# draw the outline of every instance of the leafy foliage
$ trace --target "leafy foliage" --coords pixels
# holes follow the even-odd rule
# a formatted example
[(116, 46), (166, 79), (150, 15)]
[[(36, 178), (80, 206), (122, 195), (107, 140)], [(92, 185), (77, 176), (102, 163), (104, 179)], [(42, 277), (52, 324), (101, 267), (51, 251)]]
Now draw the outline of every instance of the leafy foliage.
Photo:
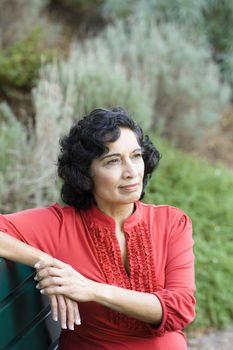
[(144, 0), (116, 2), (112, 0), (106, 0), (103, 4), (103, 15), (109, 20), (117, 21), (119, 18), (126, 19), (132, 16), (139, 15), (149, 21), (154, 18), (159, 23), (175, 23), (180, 28), (184, 30), (191, 39), (194, 36), (201, 37), (209, 43), (212, 51), (212, 57), (219, 65), (220, 70), (223, 72), (223, 77), (233, 85), (232, 63), (233, 51), (233, 33), (232, 29), (233, 23), (233, 8), (231, 0), (225, 0), (221, 1), (211, 0), (186, 1), (180, 0)]
[[(26, 208), (41, 206), (50, 203), (58, 199), (58, 192), (55, 183), (55, 163), (57, 155), (58, 145), (58, 139), (56, 139), (56, 133), (60, 131), (55, 118), (52, 118), (53, 124), (51, 121), (47, 123), (45, 119), (36, 119), (36, 128), (29, 133), (23, 125), (19, 122), (10, 109), (5, 103), (0, 103), (0, 121), (1, 125), (0, 132), (0, 144), (1, 148), (0, 163), (0, 213), (17, 211)], [(57, 146), (53, 146), (53, 138)]]
[(232, 236), (233, 218), (232, 214), (233, 200), (232, 193), (228, 190), (233, 187), (233, 178), (232, 173), (224, 168), (221, 164), (209, 165), (207, 161), (193, 158), (189, 155), (171, 148), (172, 147), (155, 137), (155, 141), (162, 154), (162, 158), (160, 166), (150, 182), (146, 198), (147, 202), (158, 204), (170, 204), (178, 207), (184, 210), (191, 218), (193, 222), (195, 246), (194, 247), (196, 259), (196, 281), (197, 289), (196, 293), (197, 303), (197, 316), (194, 322), (188, 328), (188, 332), (195, 329), (222, 328), (233, 322), (233, 311), (230, 302), (233, 291), (232, 273), (233, 257), (233, 240)]
[[(148, 23), (144, 18), (134, 17), (126, 23), (121, 21), (108, 28), (96, 38), (87, 40), (85, 45), (96, 52), (108, 53), (112, 63), (123, 64), (129, 77), (135, 77), (148, 87), (148, 93), (154, 109), (154, 115), (150, 122), (151, 126), (174, 142), (186, 148), (190, 148), (202, 139), (204, 129), (218, 125), (221, 110), (229, 103), (230, 90), (228, 85), (222, 82), (217, 66), (212, 60), (209, 48), (204, 40), (193, 37), (187, 37), (186, 33), (174, 24), (167, 23), (158, 25), (154, 22)], [(194, 128), (197, 132), (193, 132)]]
[(53, 51), (48, 49), (41, 53), (41, 44), (42, 32), (40, 28), (35, 28), (26, 38), (13, 44), (11, 47), (5, 49), (0, 52), (0, 78), (1, 88), (6, 92), (9, 87), (14, 88), (19, 88), (30, 89), (35, 83), (38, 76), (38, 72), (41, 64), (41, 60), (45, 61), (51, 60), (54, 55)]
[[(138, 121), (143, 121), (146, 127), (150, 126), (148, 122), (152, 116), (152, 107), (147, 85), (141, 82), (133, 76), (129, 77), (125, 69), (124, 65), (119, 62), (113, 62), (109, 53), (104, 46), (99, 50), (95, 50), (87, 45), (85, 46), (74, 46), (71, 50), (70, 54), (67, 60), (56, 61), (42, 68), (40, 78), (34, 96), (42, 100), (44, 106), (49, 105), (48, 110), (54, 108), (60, 111), (60, 118), (64, 119), (68, 117), (75, 119), (87, 113), (93, 109), (102, 106), (108, 107), (117, 106), (122, 106), (131, 112)], [(44, 89), (51, 93), (42, 93)], [(59, 103), (59, 108), (55, 106)]]

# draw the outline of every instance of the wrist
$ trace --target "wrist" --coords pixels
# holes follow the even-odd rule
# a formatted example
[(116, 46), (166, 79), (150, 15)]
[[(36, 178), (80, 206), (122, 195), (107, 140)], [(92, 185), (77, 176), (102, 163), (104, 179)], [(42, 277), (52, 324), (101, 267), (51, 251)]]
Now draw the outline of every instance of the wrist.
[(93, 301), (106, 305), (107, 304), (111, 301), (112, 297), (112, 286), (107, 284), (102, 283), (94, 282), (93, 291)]
[(51, 264), (52, 266), (53, 258), (51, 256), (46, 253), (42, 252), (43, 251), (38, 251), (37, 253), (36, 251), (35, 261), (34, 268), (36, 264), (40, 261), (46, 264)]

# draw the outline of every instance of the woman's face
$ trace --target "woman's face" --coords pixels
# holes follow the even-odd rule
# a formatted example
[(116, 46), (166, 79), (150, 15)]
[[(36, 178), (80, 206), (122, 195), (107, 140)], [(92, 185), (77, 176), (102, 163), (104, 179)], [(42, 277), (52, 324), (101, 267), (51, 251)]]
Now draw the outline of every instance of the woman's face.
[(99, 207), (133, 203), (141, 197), (144, 172), (144, 162), (142, 156), (142, 151), (135, 134), (133, 131), (127, 128), (121, 128), (121, 133), (119, 138), (114, 142), (107, 143), (108, 152), (93, 161), (91, 165), (91, 170), (93, 178), (94, 186), (93, 194)]

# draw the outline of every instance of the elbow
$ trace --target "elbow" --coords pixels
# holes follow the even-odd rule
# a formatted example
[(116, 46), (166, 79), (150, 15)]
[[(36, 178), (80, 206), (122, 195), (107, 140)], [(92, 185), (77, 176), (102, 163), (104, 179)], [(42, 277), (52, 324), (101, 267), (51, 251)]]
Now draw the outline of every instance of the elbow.
[(195, 308), (196, 302), (195, 298), (193, 295), (189, 295), (187, 299), (180, 305), (180, 307), (175, 310), (172, 310), (172, 311), (169, 316), (169, 311), (168, 314), (167, 323), (165, 327), (167, 331), (173, 331), (182, 330), (191, 323), (192, 323), (195, 318), (196, 314)]
[(175, 293), (169, 292), (165, 290), (162, 292), (163, 296), (162, 298), (160, 294), (160, 299), (163, 311), (163, 316), (162, 321), (158, 328), (153, 329), (154, 334), (161, 335), (165, 332), (181, 331), (189, 324), (195, 319), (195, 306), (196, 302), (195, 298), (192, 293), (186, 292), (179, 296)]

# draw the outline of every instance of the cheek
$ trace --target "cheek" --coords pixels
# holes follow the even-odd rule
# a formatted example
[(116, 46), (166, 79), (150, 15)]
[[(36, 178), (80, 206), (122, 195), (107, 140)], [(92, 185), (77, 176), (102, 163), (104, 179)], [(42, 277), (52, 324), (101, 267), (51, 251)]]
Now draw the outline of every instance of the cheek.
[(108, 173), (107, 171), (103, 173), (98, 175), (94, 180), (94, 185), (97, 191), (101, 188), (101, 190), (107, 190), (116, 185), (117, 181), (117, 176), (116, 172), (112, 172)]

